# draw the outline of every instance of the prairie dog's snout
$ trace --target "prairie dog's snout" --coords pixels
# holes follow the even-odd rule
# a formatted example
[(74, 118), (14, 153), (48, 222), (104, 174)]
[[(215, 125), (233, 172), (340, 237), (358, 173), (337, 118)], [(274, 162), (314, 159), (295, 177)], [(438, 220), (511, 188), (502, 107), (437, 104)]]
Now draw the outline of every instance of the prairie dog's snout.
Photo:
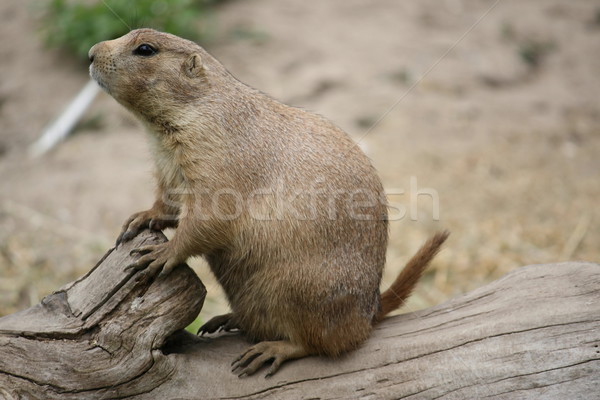
[(91, 48), (90, 49), (88, 53), (88, 57), (91, 64), (92, 63), (94, 62), (95, 52), (97, 48), (98, 45), (95, 45)]

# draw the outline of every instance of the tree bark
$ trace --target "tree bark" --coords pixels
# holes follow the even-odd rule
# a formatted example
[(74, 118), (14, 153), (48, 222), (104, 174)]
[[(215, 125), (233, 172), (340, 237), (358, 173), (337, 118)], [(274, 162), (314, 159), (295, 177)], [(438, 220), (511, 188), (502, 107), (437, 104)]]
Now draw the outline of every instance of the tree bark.
[(29, 309), (0, 319), (0, 398), (13, 399), (301, 399), (485, 399), (590, 399), (600, 397), (600, 264), (574, 262), (523, 267), (482, 288), (429, 309), (389, 318), (376, 327), (371, 338), (359, 349), (338, 359), (311, 357), (286, 363), (274, 377), (266, 379), (259, 374), (241, 379), (230, 372), (230, 362), (249, 345), (242, 335), (233, 332), (202, 339), (183, 331), (200, 311), (206, 291), (190, 267), (180, 266), (165, 278), (153, 279), (144, 272), (127, 271), (123, 269), (134, 259), (128, 254), (134, 247), (166, 240), (163, 234), (145, 231), (132, 241), (110, 250), (88, 274), (43, 299), (41, 303)]

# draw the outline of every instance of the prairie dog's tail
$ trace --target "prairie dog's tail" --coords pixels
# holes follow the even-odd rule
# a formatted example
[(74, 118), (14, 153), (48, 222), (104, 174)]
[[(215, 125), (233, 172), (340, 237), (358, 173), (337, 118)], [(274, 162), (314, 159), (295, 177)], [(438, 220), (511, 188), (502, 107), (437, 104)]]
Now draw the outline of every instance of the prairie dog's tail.
[(413, 289), (420, 278), (423, 272), (431, 261), (439, 251), (449, 235), (449, 231), (444, 231), (437, 233), (426, 242), (408, 262), (392, 284), (381, 296), (381, 308), (375, 319), (375, 323), (379, 322), (390, 312), (400, 307), (410, 295)]

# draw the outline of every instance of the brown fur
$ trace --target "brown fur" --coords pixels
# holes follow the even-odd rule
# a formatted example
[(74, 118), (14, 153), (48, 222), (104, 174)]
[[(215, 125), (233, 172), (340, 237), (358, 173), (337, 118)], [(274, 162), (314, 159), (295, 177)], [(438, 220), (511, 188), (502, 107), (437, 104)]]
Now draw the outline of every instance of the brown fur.
[(376, 322), (381, 321), (386, 315), (402, 306), (407, 298), (409, 297), (425, 269), (426, 269), (430, 262), (441, 249), (441, 247), (449, 235), (448, 231), (436, 233), (433, 237), (429, 239), (409, 261), (390, 287), (381, 295), (381, 307), (376, 317)]
[[(379, 290), (388, 238), (387, 206), (382, 185), (369, 160), (346, 134), (324, 118), (280, 103), (238, 81), (229, 74), (222, 65), (195, 43), (168, 34), (141, 28), (115, 40), (99, 43), (90, 50), (91, 74), (113, 97), (140, 118), (149, 130), (156, 164), (157, 198), (152, 209), (135, 214), (125, 223), (120, 240), (128, 240), (144, 227), (159, 229), (177, 227), (172, 240), (165, 244), (139, 249), (144, 254), (132, 267), (167, 272), (190, 256), (203, 256), (226, 293), (233, 313), (210, 321), (202, 328), (203, 332), (239, 328), (255, 341), (278, 341), (259, 344), (238, 360), (242, 373), (251, 374), (268, 359), (275, 359), (271, 374), (284, 360), (312, 354), (335, 356), (355, 348), (369, 336), (374, 323), (401, 304), (410, 293), (424, 269), (446, 238), (446, 234), (438, 234), (420, 250), (381, 300)], [(142, 44), (150, 44), (158, 52), (148, 56), (133, 53)]]

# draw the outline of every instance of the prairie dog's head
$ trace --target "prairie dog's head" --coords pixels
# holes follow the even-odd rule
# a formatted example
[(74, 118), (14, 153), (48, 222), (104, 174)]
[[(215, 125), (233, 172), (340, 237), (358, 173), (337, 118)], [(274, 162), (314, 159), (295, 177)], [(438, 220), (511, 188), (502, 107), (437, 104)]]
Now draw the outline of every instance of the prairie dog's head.
[(197, 44), (170, 34), (148, 29), (136, 29), (117, 39), (98, 43), (89, 50), (90, 68), (90, 75), (99, 85), (124, 106), (150, 120), (156, 116), (190, 103), (202, 96), (208, 85), (206, 78), (210, 68), (206, 62), (214, 64), (213, 59)]

